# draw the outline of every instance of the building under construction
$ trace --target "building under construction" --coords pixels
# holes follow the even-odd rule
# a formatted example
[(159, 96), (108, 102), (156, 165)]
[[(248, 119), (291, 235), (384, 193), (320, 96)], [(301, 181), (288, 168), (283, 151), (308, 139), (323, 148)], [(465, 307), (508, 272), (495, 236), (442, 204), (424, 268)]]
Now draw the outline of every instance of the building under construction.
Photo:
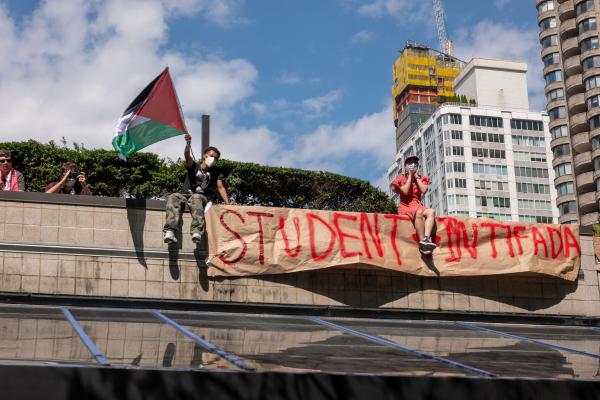
[(392, 90), (394, 121), (396, 128), (396, 149), (398, 150), (402, 144), (418, 126), (427, 120), (440, 103), (444, 103), (455, 98), (455, 93), (453, 89), (453, 80), (460, 72), (465, 64), (448, 54), (439, 52), (426, 46), (416, 44), (412, 42), (408, 42), (393, 67), (393, 86)]

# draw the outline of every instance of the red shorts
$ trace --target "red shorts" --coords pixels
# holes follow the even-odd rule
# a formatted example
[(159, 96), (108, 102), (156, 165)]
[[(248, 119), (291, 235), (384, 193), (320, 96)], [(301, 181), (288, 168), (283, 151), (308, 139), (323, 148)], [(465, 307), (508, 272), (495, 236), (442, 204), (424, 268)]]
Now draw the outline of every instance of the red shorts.
[(416, 212), (422, 210), (420, 211), (426, 210), (426, 207), (421, 204), (411, 204), (407, 206), (403, 205), (401, 205), (398, 209), (398, 214), (400, 215), (404, 215), (409, 216), (410, 220), (414, 222), (416, 216)]

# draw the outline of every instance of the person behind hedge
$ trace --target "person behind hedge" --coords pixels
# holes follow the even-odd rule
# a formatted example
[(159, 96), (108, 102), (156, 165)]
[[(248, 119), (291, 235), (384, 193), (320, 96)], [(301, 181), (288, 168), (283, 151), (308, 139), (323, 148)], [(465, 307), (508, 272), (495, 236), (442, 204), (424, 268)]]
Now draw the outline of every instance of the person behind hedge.
[(77, 172), (77, 164), (70, 162), (63, 163), (62, 176), (59, 181), (51, 182), (46, 185), (44, 192), (47, 193), (72, 194), (73, 195), (93, 195), (88, 187), (85, 172), (81, 171)]
[(397, 176), (392, 185), (393, 190), (400, 195), (400, 204), (398, 210), (398, 214), (408, 216), (414, 225), (419, 242), (419, 248), (422, 253), (429, 254), (437, 247), (430, 237), (435, 225), (435, 210), (427, 208), (421, 203), (422, 196), (427, 192), (430, 181), (430, 177), (419, 175), (419, 158), (415, 156), (409, 156), (404, 163), (404, 173)]
[(215, 147), (210, 146), (204, 149), (202, 159), (198, 164), (191, 155), (191, 135), (185, 134), (186, 143), (184, 154), (187, 171), (184, 183), (184, 193), (174, 193), (167, 196), (165, 223), (163, 230), (164, 234), (164, 242), (170, 244), (177, 243), (176, 235), (178, 231), (181, 219), (181, 215), (186, 203), (189, 207), (192, 219), (190, 230), (192, 241), (196, 243), (200, 242), (205, 231), (204, 209), (209, 200), (213, 201), (218, 195), (225, 204), (230, 204), (224, 183), (224, 176), (215, 165), (220, 157), (220, 151)]
[(12, 157), (11, 151), (4, 149), (0, 149), (0, 187), (4, 191), (11, 191), (16, 192), (25, 190), (25, 182), (24, 175), (19, 171), (13, 168)]

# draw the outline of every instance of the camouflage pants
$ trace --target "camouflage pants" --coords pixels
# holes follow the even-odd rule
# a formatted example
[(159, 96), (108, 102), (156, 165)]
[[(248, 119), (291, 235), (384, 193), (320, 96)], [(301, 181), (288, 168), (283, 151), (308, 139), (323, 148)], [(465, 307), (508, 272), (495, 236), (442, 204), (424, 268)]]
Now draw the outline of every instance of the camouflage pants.
[(166, 204), (166, 216), (163, 231), (169, 230), (178, 231), (182, 213), (187, 202), (188, 207), (189, 207), (192, 219), (190, 230), (190, 234), (198, 233), (203, 234), (205, 233), (205, 227), (204, 208), (208, 201), (207, 197), (201, 194), (187, 194), (173, 193), (167, 197)]

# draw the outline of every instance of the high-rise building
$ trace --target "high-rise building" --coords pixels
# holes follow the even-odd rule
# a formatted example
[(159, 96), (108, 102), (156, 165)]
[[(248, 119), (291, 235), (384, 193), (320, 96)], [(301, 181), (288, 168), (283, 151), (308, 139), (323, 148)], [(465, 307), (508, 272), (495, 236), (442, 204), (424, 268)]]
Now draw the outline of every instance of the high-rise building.
[[(454, 86), (458, 94), (468, 96), (476, 101), (479, 106), (472, 106), (447, 103), (440, 106), (400, 147), (395, 161), (388, 171), (389, 184), (402, 170), (404, 160), (411, 155), (417, 155), (421, 161), (422, 173), (429, 176), (432, 182), (424, 199), (424, 204), (435, 209), (438, 215), (488, 216), (496, 219), (529, 222), (556, 223), (558, 218), (558, 210), (555, 203), (557, 193), (553, 183), (555, 179), (550, 144), (549, 118), (546, 113), (529, 111), (526, 77), (527, 65), (523, 63), (493, 60), (473, 59), (454, 80)], [(513, 108), (509, 103), (516, 104)]]
[(598, 221), (597, 191), (600, 186), (600, 60), (599, 32), (597, 22), (600, 15), (600, 0), (536, 0), (540, 30), (541, 56), (544, 68), (543, 72), (546, 82), (545, 89), (552, 141), (553, 163), (555, 171), (560, 171), (554, 183), (558, 191), (559, 223), (578, 222), (583, 226), (588, 226)]
[(394, 122), (396, 127), (396, 148), (398, 149), (422, 123), (426, 121), (440, 103), (445, 102), (455, 96), (452, 81), (459, 73), (464, 64), (453, 57), (436, 51), (428, 47), (408, 42), (393, 67), (393, 85), (392, 89)]

